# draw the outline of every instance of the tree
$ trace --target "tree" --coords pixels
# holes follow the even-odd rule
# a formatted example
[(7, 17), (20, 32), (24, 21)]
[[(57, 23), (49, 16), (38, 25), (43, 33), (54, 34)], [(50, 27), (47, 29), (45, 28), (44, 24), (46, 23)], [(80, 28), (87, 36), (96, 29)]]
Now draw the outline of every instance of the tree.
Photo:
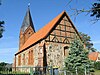
[[(4, 21), (0, 21), (0, 39), (3, 35), (2, 34), (4, 30), (4, 25), (3, 27)], [(1, 0), (0, 1), (0, 6), (1, 4)]]
[(79, 33), (81, 37), (83, 42), (88, 50), (94, 52), (97, 50), (93, 47), (93, 43), (91, 41), (91, 37), (86, 34), (85, 34), (81, 32)]
[(98, 70), (100, 70), (100, 62), (98, 61), (94, 63), (94, 68)]
[(99, 2), (97, 2), (93, 3), (91, 10), (92, 13), (91, 16), (94, 16), (98, 19), (100, 19), (100, 4), (100, 0), (98, 0)]
[(6, 66), (8, 64), (4, 62), (1, 62), (0, 65), (2, 67)]
[[(79, 9), (75, 8), (69, 8), (74, 11), (74, 14), (76, 20), (76, 16), (84, 12), (89, 14), (90, 12), (90, 16), (95, 18), (93, 19), (94, 23), (100, 20), (100, 0), (96, 0), (96, 2), (94, 2), (90, 7), (92, 8), (87, 9), (83, 8)], [(69, 3), (68, 1), (67, 6), (68, 6), (73, 0), (69, 0)]]
[(76, 72), (75, 71), (77, 68), (77, 72), (82, 75), (84, 75), (85, 68), (89, 70), (90, 71), (94, 70), (93, 69), (92, 66), (93, 68), (92, 63), (93, 65), (92, 60), (91, 62), (88, 58), (88, 55), (89, 51), (84, 48), (82, 42), (81, 43), (79, 39), (75, 39), (71, 44), (69, 48), (69, 55), (65, 60), (65, 69), (66, 69), (72, 72)]
[(0, 71), (3, 71), (4, 70), (6, 65), (8, 64), (4, 62), (1, 62), (0, 65)]
[(0, 1), (0, 6), (1, 4), (1, 0)]
[(0, 21), (0, 39), (2, 36), (2, 34), (4, 30), (4, 26), (1, 24), (4, 24), (4, 21)]

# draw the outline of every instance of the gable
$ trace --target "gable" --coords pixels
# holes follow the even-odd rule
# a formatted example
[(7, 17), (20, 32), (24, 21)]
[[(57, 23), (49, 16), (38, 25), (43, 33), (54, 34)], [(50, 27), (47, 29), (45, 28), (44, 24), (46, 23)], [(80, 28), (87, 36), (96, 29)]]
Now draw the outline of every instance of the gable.
[(55, 26), (49, 34), (46, 40), (48, 42), (54, 42), (59, 43), (70, 44), (70, 42), (75, 38), (73, 37), (78, 36), (78, 33), (76, 29), (75, 30), (75, 26), (74, 28), (73, 26), (69, 19), (66, 15), (67, 14), (63, 15)]

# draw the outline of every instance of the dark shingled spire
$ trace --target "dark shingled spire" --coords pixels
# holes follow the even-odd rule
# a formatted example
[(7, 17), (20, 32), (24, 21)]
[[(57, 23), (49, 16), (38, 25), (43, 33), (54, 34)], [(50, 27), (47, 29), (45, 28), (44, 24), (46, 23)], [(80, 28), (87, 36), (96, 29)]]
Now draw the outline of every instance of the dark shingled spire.
[(24, 33), (26, 29), (30, 26), (32, 27), (34, 32), (35, 32), (34, 26), (32, 20), (29, 7), (28, 5), (28, 9), (25, 16), (21, 27), (21, 31)]

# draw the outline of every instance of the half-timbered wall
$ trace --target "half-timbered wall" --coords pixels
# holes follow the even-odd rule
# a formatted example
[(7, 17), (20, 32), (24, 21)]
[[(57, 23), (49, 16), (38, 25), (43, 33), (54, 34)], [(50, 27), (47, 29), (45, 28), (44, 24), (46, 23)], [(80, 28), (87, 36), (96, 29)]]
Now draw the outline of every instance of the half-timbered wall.
[(75, 30), (69, 21), (66, 16), (65, 16), (54, 29), (53, 31), (52, 29), (52, 31), (49, 35), (46, 40), (48, 42), (53, 42), (66, 44), (70, 44), (70, 43), (74, 38), (76, 32), (75, 31)]

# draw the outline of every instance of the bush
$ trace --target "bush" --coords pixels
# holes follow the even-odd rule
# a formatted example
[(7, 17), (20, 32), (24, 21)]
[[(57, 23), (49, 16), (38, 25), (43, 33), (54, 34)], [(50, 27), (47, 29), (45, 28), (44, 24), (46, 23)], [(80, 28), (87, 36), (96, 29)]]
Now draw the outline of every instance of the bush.
[(94, 68), (98, 70), (100, 70), (100, 62), (95, 62), (94, 64)]

